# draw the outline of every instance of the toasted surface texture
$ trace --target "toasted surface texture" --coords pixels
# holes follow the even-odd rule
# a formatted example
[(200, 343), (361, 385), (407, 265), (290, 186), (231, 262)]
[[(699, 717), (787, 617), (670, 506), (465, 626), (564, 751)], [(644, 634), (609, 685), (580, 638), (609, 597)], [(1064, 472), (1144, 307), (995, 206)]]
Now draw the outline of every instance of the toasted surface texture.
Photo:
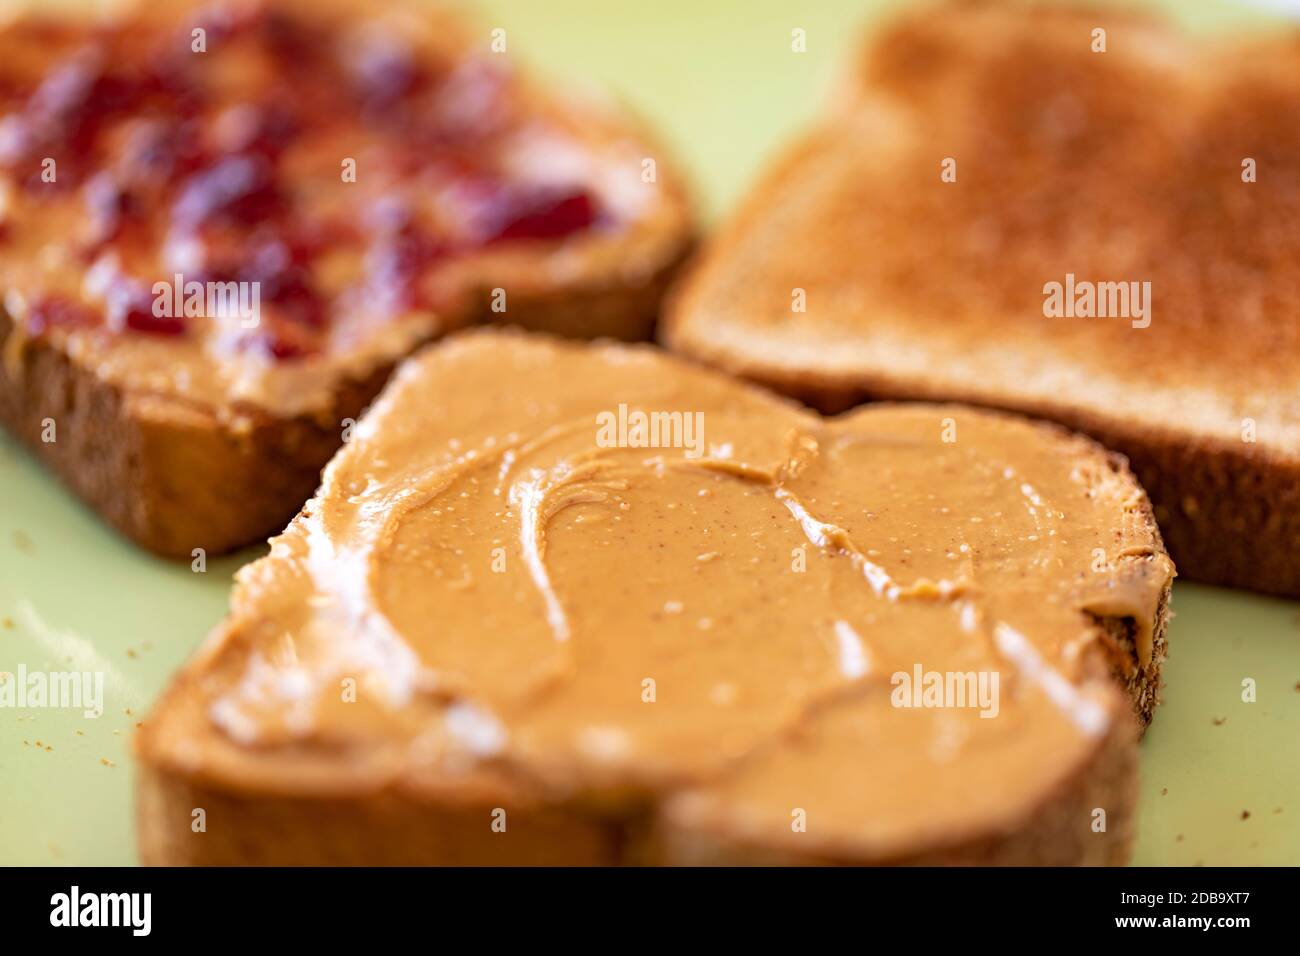
[[(262, 559), (240, 571), (229, 616), (166, 692), (138, 735), (141, 856), (148, 863), (572, 863), (817, 862), (1117, 863), (1126, 859), (1132, 836), (1137, 732), (1157, 700), (1171, 566), (1143, 493), (1119, 459), (1078, 435), (1010, 416), (953, 405), (879, 405), (829, 420), (750, 387), (643, 347), (574, 344), (515, 333), (462, 333), (406, 362), (326, 471), (321, 489)], [(192, 807), (207, 808), (207, 832), (191, 832)], [(1107, 811), (1106, 832), (1092, 832), (1096, 807)], [(481, 401), (485, 381), (507, 384)]]
[[(23, 18), (0, 28), (0, 292), (0, 419), (116, 528), (151, 550), (177, 557), (236, 548), (279, 530), (317, 486), (320, 469), (400, 358), (450, 330), (478, 323), (511, 324), (578, 337), (647, 338), (665, 285), (690, 245), (691, 222), (670, 161), (653, 184), (640, 181), (643, 157), (661, 154), (621, 109), (540, 89), (518, 70), (512, 57), (494, 55), (453, 5), (404, 2), (371, 7), (337, 0), (223, 0), (215, 3), (144, 5), (103, 27), (81, 20)], [(56, 423), (57, 441), (42, 440), (48, 418)]]
[[(1300, 595), (1300, 325), (1292, 307), (1300, 288), (1300, 182), (1294, 174), (1300, 82), (1300, 44), (1295, 37), (1205, 45), (1126, 12), (1012, 4), (955, 3), (912, 13), (874, 37), (859, 66), (848, 101), (779, 159), (676, 294), (662, 335), (673, 348), (835, 410), (871, 398), (945, 399), (1006, 408), (1060, 421), (1125, 454), (1152, 498), (1166, 541), (1183, 574), (1201, 580), (1289, 595)], [(1067, 314), (1046, 314), (1050, 283), (1096, 284), (1110, 315), (1087, 317), (1083, 298)], [(1094, 52), (1094, 29), (1105, 29), (1105, 52)], [(1149, 283), (1143, 302), (1120, 299)]]

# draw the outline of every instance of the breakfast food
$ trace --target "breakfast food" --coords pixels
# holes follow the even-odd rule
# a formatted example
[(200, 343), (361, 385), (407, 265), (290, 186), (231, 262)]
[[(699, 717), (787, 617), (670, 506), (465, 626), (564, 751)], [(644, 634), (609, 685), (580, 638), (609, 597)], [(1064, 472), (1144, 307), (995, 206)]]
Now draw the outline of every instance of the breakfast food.
[(282, 528), (319, 482), (319, 470), (399, 359), (427, 340), (472, 322), (497, 321), (572, 335), (640, 339), (650, 334), (663, 285), (689, 243), (689, 221), (672, 170), (616, 112), (541, 91), (516, 74), (504, 35), (466, 25), (442, 7), (413, 3), (371, 5), (301, 0), (233, 1), (197, 5), (141, 4), (137, 12), (102, 23), (27, 17), (0, 28), (0, 420), (115, 527), (149, 549), (176, 557), (235, 548)]
[(585, 345), (508, 331), (463, 332), (407, 360), (325, 471), (321, 488), (263, 558), (239, 572), (230, 614), (176, 678), (139, 731), (138, 831), (143, 861), (154, 864), (721, 863), (1115, 863), (1126, 859), (1133, 831), (1137, 730), (1157, 703), (1171, 567), (1144, 494), (1118, 457), (1058, 427), (956, 405), (876, 405), (830, 420), (754, 388), (643, 346)]
[(1300, 293), (1300, 185), (1292, 171), (1300, 142), (1300, 48), (1293, 37), (1205, 44), (1131, 12), (1018, 4), (956, 3), (910, 14), (875, 36), (841, 105), (778, 161), (705, 255), (669, 308), (662, 337), (673, 349), (834, 410), (874, 398), (948, 400), (1008, 409), (1061, 422), (1124, 454), (1151, 497), (1165, 541), (1181, 572), (1197, 580), (1300, 597), (1300, 326), (1293, 305)]

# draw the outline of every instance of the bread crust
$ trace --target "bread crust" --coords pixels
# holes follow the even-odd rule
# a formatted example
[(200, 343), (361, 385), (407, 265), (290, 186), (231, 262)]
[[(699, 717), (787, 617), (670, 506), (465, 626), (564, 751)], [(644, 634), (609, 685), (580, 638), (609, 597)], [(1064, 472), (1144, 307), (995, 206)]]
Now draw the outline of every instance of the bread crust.
[[(647, 813), (619, 816), (580, 806), (511, 808), (506, 831), (494, 832), (489, 824), (501, 801), (478, 799), (437, 804), (402, 794), (380, 793), (358, 798), (245, 795), (195, 782), (168, 771), (145, 766), (137, 786), (136, 822), (141, 863), (155, 866), (496, 865), (528, 866), (687, 865), (860, 865), (865, 861), (848, 856), (791, 854), (719, 838), (708, 831), (684, 830)], [(901, 856), (868, 861), (873, 865), (970, 866), (1023, 865), (1124, 865), (1132, 854), (1138, 789), (1133, 725), (1116, 721), (1093, 760), (1054, 792), (1015, 830)], [(1107, 832), (1095, 834), (1088, 826), (1095, 808), (1106, 810)], [(198, 809), (204, 810), (204, 832), (193, 829)]]
[[(364, 799), (244, 795), (197, 783), (145, 766), (137, 787), (137, 828), (141, 861), (146, 865), (230, 866), (463, 865), (613, 865), (624, 859), (624, 833), (615, 823), (578, 809), (540, 806), (522, 808), (512, 801), (504, 832), (492, 830), (493, 812), (502, 801), (479, 799), (450, 800), (438, 807), (400, 793), (378, 793)], [(196, 810), (202, 809), (205, 830), (195, 831)]]
[[(918, 848), (914, 853), (870, 860), (835, 854), (786, 854), (700, 829), (684, 829), (650, 807), (635, 805), (622, 808), (520, 804), (520, 795), (505, 787), (495, 793), (419, 795), (381, 789), (345, 795), (266, 794), (205, 778), (168, 763), (141, 761), (136, 800), (136, 827), (141, 863), (160, 866), (299, 865), (862, 865), (1124, 865), (1132, 855), (1138, 795), (1136, 739), (1144, 729), (1158, 698), (1168, 616), (1167, 593), (1154, 626), (1156, 652), (1151, 668), (1126, 680), (1137, 719), (1115, 721), (1086, 764), (1044, 797), (1038, 809), (1004, 831)], [(506, 832), (491, 829), (492, 813), (504, 804), (511, 806)], [(1105, 809), (1106, 831), (1093, 832), (1091, 824), (1096, 808)], [(197, 809), (204, 810), (206, 830), (194, 830)], [(167, 696), (185, 694), (184, 678)], [(138, 746), (148, 754), (153, 744), (143, 737)], [(1097, 626), (1128, 627), (1125, 622), (1110, 621)]]

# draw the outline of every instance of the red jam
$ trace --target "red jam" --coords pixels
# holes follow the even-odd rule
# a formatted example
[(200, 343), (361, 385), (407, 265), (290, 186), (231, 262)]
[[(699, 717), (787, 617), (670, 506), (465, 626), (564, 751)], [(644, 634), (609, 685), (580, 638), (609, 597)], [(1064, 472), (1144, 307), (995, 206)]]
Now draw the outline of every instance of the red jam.
[(107, 323), (110, 328), (163, 336), (178, 336), (185, 332), (186, 327), (184, 317), (167, 315), (159, 316), (154, 314), (154, 298), (150, 291), (134, 281), (125, 278), (115, 281), (109, 291), (107, 299)]
[[(10, 114), (0, 119), (0, 162), (39, 197), (78, 187), (89, 223), (83, 253), (88, 261), (126, 241), (160, 246), (164, 236), (204, 249), (200, 281), (259, 282), (263, 321), (243, 339), (247, 347), (282, 361), (318, 353), (333, 304), (314, 279), (317, 258), (347, 245), (364, 257), (368, 281), (392, 310), (427, 307), (420, 297), (421, 280), (447, 259), (501, 243), (553, 241), (590, 229), (600, 218), (593, 195), (580, 188), (543, 187), (504, 180), (492, 171), (499, 137), (505, 127), (506, 73), (480, 57), (452, 65), (423, 63), (401, 37), (361, 29), (345, 43), (318, 22), (275, 10), (247, 14), (217, 5), (202, 12), (208, 51), (191, 53), (189, 20), (164, 33), (130, 24), (92, 37), (35, 83), (10, 77), (0, 63), (0, 100), (9, 100)], [(354, 228), (323, 231), (304, 242), (309, 212), (295, 195), (282, 161), (288, 148), (328, 130), (378, 141), (382, 153), (405, 175), (451, 186), (466, 198), (466, 215), (454, 237), (436, 234), (409, 213), (392, 222), (361, 226), (366, 210), (358, 209)], [(53, 297), (31, 310), (28, 329), (106, 325), (109, 329), (174, 336), (187, 331), (184, 318), (156, 317), (145, 289), (156, 276), (110, 290), (106, 315), (96, 318), (86, 306)], [(218, 57), (232, 45), (270, 66), (260, 101), (231, 105), (203, 85), (222, 71), (204, 69), (204, 57)], [(44, 183), (40, 165), (46, 156), (58, 161), (58, 183)]]
[(99, 318), (93, 310), (75, 299), (62, 296), (47, 296), (30, 304), (25, 317), (24, 328), (28, 335), (35, 337), (42, 335), (53, 329), (62, 329), (67, 330), (92, 327), (99, 323)]
[(261, 302), (276, 304), (285, 316), (308, 327), (319, 329), (325, 326), (327, 319), (325, 303), (314, 287), (308, 266), (309, 262), (307, 250), (302, 247), (296, 248), (282, 237), (266, 237), (254, 244), (250, 249), (237, 274), (237, 281), (258, 282)]
[(256, 154), (236, 154), (223, 157), (186, 179), (181, 185), (178, 197), (172, 209), (173, 222), (184, 231), (211, 225), (252, 226), (261, 222), (281, 217), (287, 210), (287, 204), (276, 180), (272, 163), (264, 157)]
[(401, 309), (417, 308), (425, 304), (419, 293), (419, 280), (435, 264), (448, 253), (443, 244), (413, 223), (407, 223), (392, 231), (380, 236), (372, 247), (367, 261), (373, 284), (386, 297), (390, 307)]
[(275, 360), (284, 361), (305, 358), (319, 353), (320, 348), (316, 338), (301, 327), (290, 323), (276, 323), (265, 325), (247, 334), (243, 340), (243, 346), (246, 350), (260, 353)]
[(495, 228), (487, 235), (486, 242), (496, 242), (518, 240), (554, 240), (588, 228), (596, 221), (595, 206), (589, 194), (581, 191), (530, 191), (507, 187), (504, 200), (497, 208), (498, 217)]
[[(185, 320), (180, 317), (154, 315), (152, 308), (152, 300), (129, 302), (122, 307), (121, 324), (133, 331), (149, 334), (168, 336), (176, 336), (185, 332)], [(110, 324), (116, 324), (113, 315), (113, 307), (110, 306)]]
[(89, 179), (83, 189), (86, 210), (91, 226), (90, 246), (97, 248), (122, 236), (129, 222), (140, 214), (141, 210), (138, 200), (131, 191), (122, 185), (109, 172), (99, 172)]
[(202, 132), (199, 121), (190, 119), (150, 117), (136, 122), (126, 139), (117, 166), (120, 177), (145, 184), (169, 183), (183, 180), (203, 167), (209, 160), (202, 143)]

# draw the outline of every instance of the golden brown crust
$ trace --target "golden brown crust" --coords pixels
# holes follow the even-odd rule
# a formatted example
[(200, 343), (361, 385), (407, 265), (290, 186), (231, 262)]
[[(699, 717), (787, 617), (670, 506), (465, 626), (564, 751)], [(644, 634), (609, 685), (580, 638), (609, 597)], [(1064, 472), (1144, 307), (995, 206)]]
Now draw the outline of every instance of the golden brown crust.
[[(646, 812), (611, 814), (578, 807), (511, 808), (504, 833), (492, 830), (493, 801), (437, 805), (389, 794), (350, 799), (238, 795), (224, 789), (192, 783), (180, 775), (145, 766), (137, 788), (137, 826), (141, 863), (160, 866), (441, 865), (859, 865), (865, 861), (849, 857), (780, 854), (768, 848), (721, 841), (710, 831), (680, 830)], [(1131, 724), (1116, 723), (1094, 759), (1013, 831), (901, 857), (869, 861), (876, 865), (1125, 865), (1134, 840), (1137, 796), (1137, 758)], [(1105, 832), (1092, 830), (1096, 809), (1105, 810)], [(204, 831), (195, 831), (196, 810), (203, 810)]]
[[(44, 341), (26, 342), (18, 370), (0, 368), (0, 420), (76, 493), (117, 530), (141, 546), (164, 556), (189, 559), (198, 548), (212, 555), (247, 544), (276, 530), (301, 504), (318, 483), (320, 468), (339, 442), (344, 418), (357, 416), (382, 385), (389, 369), (378, 370), (365, 382), (351, 382), (338, 394), (327, 424), (305, 418), (279, 420), (250, 409), (247, 429), (237, 432), (207, 409), (153, 396), (122, 391), (76, 365), (66, 354)], [(42, 435), (46, 419), (53, 421), (56, 441), (45, 443)], [(9, 334), (12, 320), (0, 312), (0, 339)]]
[[(602, 808), (528, 805), (520, 812), (517, 792), (465, 795), (440, 801), (383, 791), (327, 798), (232, 791), (228, 785), (196, 778), (173, 765), (142, 762), (137, 790), (136, 822), (141, 861), (146, 865), (792, 865), (851, 865), (865, 862), (850, 856), (789, 854), (720, 837), (715, 831), (679, 828), (647, 807)], [(869, 861), (876, 865), (1125, 865), (1134, 841), (1138, 790), (1135, 736), (1146, 728), (1158, 696), (1168, 614), (1167, 591), (1155, 622), (1156, 652), (1152, 667), (1126, 680), (1139, 723), (1115, 722), (1093, 756), (1014, 829), (959, 843), (925, 848), (913, 854)], [(493, 814), (505, 802), (510, 806), (505, 833), (492, 830)], [(171, 698), (186, 696), (185, 678), (168, 691)], [(1104, 831), (1094, 830), (1097, 809), (1105, 810)], [(1111, 620), (1099, 624), (1123, 632), (1128, 623)], [(204, 830), (195, 830), (195, 810), (203, 810)], [(143, 737), (137, 746), (145, 752), (154, 744)], [(153, 719), (170, 705), (160, 703)]]
[[(243, 795), (190, 783), (176, 776), (145, 767), (137, 788), (137, 824), (141, 862), (146, 865), (222, 866), (227, 865), (522, 865), (611, 865), (623, 860), (624, 838), (622, 830), (610, 821), (567, 808), (511, 806), (503, 830), (492, 828), (497, 803), (482, 800), (451, 803), (435, 808), (410, 798), (386, 793), (363, 799), (269, 797), (265, 794)], [(204, 830), (195, 830), (196, 819), (202, 819)]]
[[(498, 794), (451, 795), (440, 801), (383, 791), (328, 797), (243, 792), (145, 757), (137, 789), (136, 822), (141, 861), (146, 865), (843, 865), (865, 862), (848, 856), (787, 854), (722, 838), (710, 830), (682, 829), (646, 806), (605, 807), (520, 805), (518, 792), (504, 787)], [(1166, 651), (1167, 590), (1154, 627), (1157, 648), (1152, 667), (1126, 679), (1139, 724), (1116, 721), (1090, 760), (1013, 829), (964, 842), (925, 848), (913, 854), (869, 861), (876, 865), (1119, 865), (1127, 864), (1135, 836), (1137, 793), (1137, 755), (1134, 739), (1151, 719)], [(147, 755), (159, 716), (174, 705), (163, 699), (136, 746)], [(493, 814), (503, 803), (510, 806), (505, 833), (492, 830)], [(167, 694), (172, 701), (188, 695), (187, 671)], [(1111, 619), (1098, 625), (1123, 632), (1129, 623)], [(1105, 831), (1094, 830), (1097, 808), (1105, 811)], [(195, 830), (195, 810), (204, 810), (204, 831)]]

